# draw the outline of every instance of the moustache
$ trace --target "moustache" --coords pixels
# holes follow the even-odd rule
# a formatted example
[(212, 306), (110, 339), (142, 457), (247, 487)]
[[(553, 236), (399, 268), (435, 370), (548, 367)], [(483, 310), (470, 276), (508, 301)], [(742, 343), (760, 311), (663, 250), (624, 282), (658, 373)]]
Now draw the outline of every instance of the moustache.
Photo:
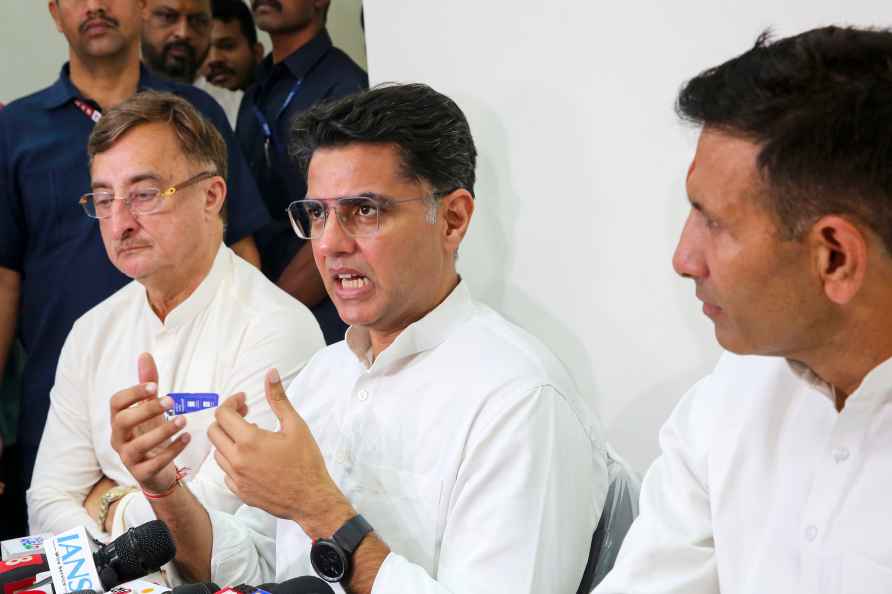
[(282, 4), (277, 0), (252, 0), (251, 7), (252, 5), (252, 10), (256, 11), (259, 7), (264, 6), (268, 6), (280, 12), (282, 11)]
[(208, 74), (207, 78), (212, 78), (221, 74), (232, 75), (236, 74), (234, 70), (224, 65), (213, 64), (208, 67)]
[(118, 21), (101, 13), (99, 16), (90, 16), (79, 26), (79, 30), (82, 34), (86, 29), (98, 22), (101, 22), (111, 27), (118, 28)]
[(171, 50), (177, 48), (183, 49), (191, 60), (194, 62), (196, 58), (196, 50), (188, 42), (179, 40), (168, 43), (164, 46), (163, 53), (166, 58)]

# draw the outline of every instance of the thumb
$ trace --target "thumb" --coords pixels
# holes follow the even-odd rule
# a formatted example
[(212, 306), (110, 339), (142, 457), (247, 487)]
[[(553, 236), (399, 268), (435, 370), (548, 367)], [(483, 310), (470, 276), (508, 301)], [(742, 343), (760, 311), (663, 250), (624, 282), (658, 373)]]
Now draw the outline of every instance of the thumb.
[(150, 353), (144, 352), (138, 357), (138, 371), (139, 383), (143, 384), (145, 383), (154, 382), (157, 386), (158, 380), (158, 374), (155, 362)]
[(277, 370), (274, 367), (267, 372), (265, 380), (265, 395), (270, 407), (278, 419), (282, 429), (287, 431), (298, 418), (297, 412), (287, 397), (279, 375)]

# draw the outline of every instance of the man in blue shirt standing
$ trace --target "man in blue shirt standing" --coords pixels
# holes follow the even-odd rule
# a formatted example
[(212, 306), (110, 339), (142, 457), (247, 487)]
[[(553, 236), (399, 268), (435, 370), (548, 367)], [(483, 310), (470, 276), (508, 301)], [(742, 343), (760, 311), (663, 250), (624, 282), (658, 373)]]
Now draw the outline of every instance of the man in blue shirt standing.
[(74, 320), (130, 281), (109, 262), (96, 225), (83, 215), (77, 200), (91, 188), (85, 142), (102, 111), (120, 103), (141, 89), (155, 89), (173, 92), (189, 100), (220, 129), (228, 144), (230, 160), (227, 243), (244, 258), (258, 265), (259, 259), (251, 234), (268, 222), (268, 215), (221, 108), (208, 95), (192, 87), (157, 79), (139, 64), (140, 3), (132, 0), (54, 0), (48, 4), (57, 28), (69, 42), (69, 63), (63, 66), (59, 79), (51, 87), (11, 103), (0, 112), (0, 368), (5, 361), (17, 329), (28, 356), (23, 379), (23, 394), (18, 436), (28, 485), (45, 421), (59, 353)]
[(334, 47), (325, 27), (328, 0), (252, 0), (252, 7), (257, 27), (270, 35), (273, 51), (259, 64), (255, 84), (247, 90), (239, 111), (236, 133), (273, 220), (256, 236), (265, 274), (282, 288), (312, 309), (329, 344), (343, 339), (346, 328), (326, 293), (309, 245), (294, 233), (286, 216), (286, 209), (291, 202), (305, 198), (306, 182), (287, 154), (287, 141), (292, 117), (321, 101), (343, 97), (368, 87), (368, 78), (365, 72), (342, 51)]

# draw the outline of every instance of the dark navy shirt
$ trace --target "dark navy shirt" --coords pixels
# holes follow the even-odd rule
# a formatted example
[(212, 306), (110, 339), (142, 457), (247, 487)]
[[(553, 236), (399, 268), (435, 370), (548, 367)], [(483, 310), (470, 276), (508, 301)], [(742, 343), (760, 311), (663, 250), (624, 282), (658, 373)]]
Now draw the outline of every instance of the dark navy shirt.
[[(73, 102), (80, 94), (70, 81), (67, 63), (62, 69), (59, 80), (46, 89), (13, 102), (0, 111), (0, 265), (21, 273), (21, 297), (17, 331), (28, 356), (23, 379), (23, 394), (18, 436), (26, 463), (26, 477), (30, 477), (49, 406), (49, 394), (61, 349), (75, 320), (130, 281), (109, 262), (96, 221), (87, 217), (77, 200), (91, 189), (86, 144), (94, 124)], [(217, 126), (229, 146), (228, 215), (226, 242), (231, 244), (263, 227), (270, 219), (222, 109), (209, 95), (195, 88), (159, 79), (141, 66), (139, 88), (169, 91), (187, 99)], [(136, 359), (121, 364), (133, 366), (136, 384)]]
[[(291, 202), (305, 198), (306, 182), (294, 163), (287, 156), (290, 123), (294, 116), (321, 101), (343, 97), (368, 88), (368, 78), (365, 72), (340, 49), (333, 47), (330, 35), (324, 30), (311, 41), (277, 64), (273, 64), (272, 56), (268, 55), (258, 67), (254, 85), (246, 91), (238, 116), (236, 133), (273, 221), (255, 236), (260, 251), (264, 273), (275, 282), (304, 242), (291, 229), (285, 210)], [(329, 299), (313, 308), (328, 343), (343, 339), (345, 328)], [(269, 125), (272, 139), (268, 147), (257, 110)]]

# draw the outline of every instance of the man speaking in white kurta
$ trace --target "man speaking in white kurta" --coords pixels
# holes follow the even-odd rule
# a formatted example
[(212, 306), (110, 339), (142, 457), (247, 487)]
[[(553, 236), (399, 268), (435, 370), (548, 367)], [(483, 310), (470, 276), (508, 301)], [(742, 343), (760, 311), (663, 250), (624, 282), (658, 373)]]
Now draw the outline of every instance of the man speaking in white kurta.
[(597, 423), (563, 366), (540, 342), (472, 298), (469, 287), (457, 274), (454, 259), (473, 215), (476, 151), (465, 116), (453, 101), (423, 84), (382, 87), (301, 113), (293, 124), (294, 146), (308, 183), (308, 195), (288, 208), (296, 233), (310, 240), (316, 263), (341, 317), (351, 325), (345, 340), (321, 351), (289, 386), (287, 398), (275, 371), (267, 378), (268, 397), (281, 425), (275, 433), (245, 423), (243, 399), (233, 397), (217, 410), (217, 422), (209, 431), (228, 482), (247, 504), (233, 516), (203, 509), (187, 488), (177, 488), (175, 467), (168, 462), (178, 449), (162, 442), (176, 427), (150, 441), (128, 438), (143, 421), (161, 416), (161, 407), (138, 386), (113, 398), (112, 441), (145, 489), (170, 493), (151, 504), (175, 535), (178, 567), (194, 580), (227, 583), (282, 581), (311, 573), (335, 583), (336, 592), (436, 594), (480, 592), (514, 594), (574, 594), (579, 586), (607, 489), (604, 443)]
[(263, 377), (269, 365), (277, 366), (288, 381), (324, 343), (317, 322), (307, 309), (272, 284), (257, 270), (222, 244), (227, 150), (220, 134), (186, 102), (170, 94), (142, 93), (103, 115), (89, 139), (92, 191), (80, 199), (86, 216), (96, 219), (109, 259), (134, 281), (78, 319), (64, 345), (51, 395), (51, 405), (28, 498), (31, 532), (57, 532), (82, 524), (101, 537), (154, 518), (146, 499), (159, 494), (142, 492), (110, 444), (109, 401), (115, 393), (138, 383), (149, 383), (158, 397), (180, 394), (180, 415), (170, 424), (189, 427), (190, 440), (175, 460), (196, 495), (210, 509), (234, 512), (240, 502), (224, 484), (224, 477), (212, 456), (206, 429), (213, 420), (213, 407), (189, 411), (189, 403), (213, 404), (213, 398), (243, 391), (251, 407), (250, 422), (272, 429), (275, 419), (264, 398)]
[(762, 37), (752, 50), (696, 77), (685, 85), (677, 102), (680, 115), (704, 126), (686, 184), (692, 208), (672, 262), (679, 274), (694, 281), (704, 314), (712, 320), (718, 341), (727, 351), (714, 370), (684, 397), (660, 433), (662, 454), (647, 473), (641, 496), (641, 513), (628, 535), (613, 571), (595, 591), (605, 593), (763, 594), (768, 593), (892, 593), (892, 405), (892, 72), (892, 32), (828, 27), (773, 42)]

